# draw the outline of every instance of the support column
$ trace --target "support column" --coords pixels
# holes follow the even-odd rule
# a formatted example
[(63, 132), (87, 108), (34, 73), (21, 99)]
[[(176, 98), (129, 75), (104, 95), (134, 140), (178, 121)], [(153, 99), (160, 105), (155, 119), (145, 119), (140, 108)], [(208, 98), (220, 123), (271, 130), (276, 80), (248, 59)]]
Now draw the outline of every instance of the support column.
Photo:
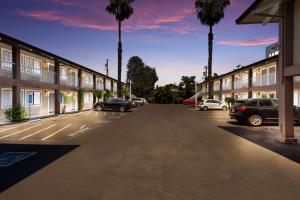
[(13, 70), (13, 77), (16, 81), (16, 83), (12, 88), (12, 104), (13, 106), (20, 105), (20, 85), (21, 77), (20, 60), (20, 48), (17, 46), (12, 46), (12, 52)]
[(221, 77), (220, 82), (220, 89), (219, 94), (220, 92), (219, 99), (221, 101), (222, 101), (223, 87), (223, 80)]
[(56, 90), (55, 88), (55, 114), (60, 114), (61, 112), (60, 106), (61, 102), (60, 85), (60, 64), (56, 59), (54, 68), (55, 76), (55, 84), (58, 86)]
[(97, 98), (95, 93), (96, 89), (96, 75), (93, 75), (93, 88), (94, 92), (93, 93), (93, 103), (94, 105), (97, 101)]
[(106, 89), (106, 78), (103, 78), (103, 87), (105, 91)]
[(253, 81), (253, 77), (252, 68), (248, 70), (248, 98), (252, 98), (252, 88), (253, 84), (252, 86)]
[(285, 17), (280, 18), (280, 32), (279, 36), (280, 44), (280, 50), (279, 61), (277, 69), (277, 91), (279, 99), (279, 133), (277, 138), (280, 142), (290, 144), (296, 144), (297, 140), (294, 136), (293, 111), (293, 94), (294, 82), (292, 76), (288, 77), (284, 77), (284, 69), (289, 66), (293, 66), (293, 59), (294, 51), (293, 53), (294, 23), (294, 1), (284, 1), (281, 5), (280, 15)]
[(111, 79), (111, 92), (113, 92), (114, 83)]
[(78, 93), (78, 110), (79, 112), (82, 111), (83, 107), (83, 103), (84, 99), (83, 98), (85, 97), (81, 96), (83, 94), (79, 94), (83, 91), (81, 91), (82, 89), (82, 70), (80, 69), (78, 69), (78, 87), (80, 90)]
[(232, 98), (235, 99), (235, 91), (234, 93), (235, 89), (234, 86), (235, 78), (234, 80), (234, 75), (232, 75), (232, 83), (231, 81), (232, 85)]

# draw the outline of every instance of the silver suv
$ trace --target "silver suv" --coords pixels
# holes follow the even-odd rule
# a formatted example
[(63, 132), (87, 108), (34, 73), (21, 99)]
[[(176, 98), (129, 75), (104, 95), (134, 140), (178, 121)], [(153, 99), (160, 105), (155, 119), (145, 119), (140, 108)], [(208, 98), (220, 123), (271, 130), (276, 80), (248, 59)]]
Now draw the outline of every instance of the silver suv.
[(204, 110), (204, 111), (216, 109), (220, 110), (224, 110), (224, 111), (228, 110), (228, 105), (225, 104), (220, 101), (212, 99), (207, 99), (202, 101), (201, 101), (198, 106), (200, 110)]

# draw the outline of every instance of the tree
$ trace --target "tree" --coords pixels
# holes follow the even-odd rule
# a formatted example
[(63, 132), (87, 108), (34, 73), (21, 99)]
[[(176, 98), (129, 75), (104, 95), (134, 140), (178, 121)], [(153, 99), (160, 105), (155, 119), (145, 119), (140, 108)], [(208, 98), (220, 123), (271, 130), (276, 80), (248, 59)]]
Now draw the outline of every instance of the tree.
[(118, 97), (121, 97), (121, 89), (122, 85), (121, 81), (122, 65), (122, 49), (121, 30), (122, 29), (121, 26), (123, 21), (130, 18), (134, 11), (133, 7), (130, 5), (135, 1), (133, 0), (110, 0), (110, 2), (108, 6), (106, 7), (106, 11), (111, 14), (115, 16), (115, 18), (118, 23), (118, 35), (119, 39), (118, 46), (118, 80), (117, 89)]
[(189, 98), (195, 94), (195, 81), (196, 77), (194, 76), (189, 77), (187, 76), (182, 76), (181, 81), (179, 84), (179, 85), (181, 92), (181, 96), (185, 99)]
[(98, 103), (99, 101), (104, 95), (104, 91), (102, 90), (95, 90), (94, 93), (97, 98)]
[(129, 94), (128, 88), (127, 85), (123, 85), (122, 88), (121, 93), (123, 98), (124, 96), (126, 98)]
[(156, 69), (145, 65), (142, 59), (137, 56), (134, 56), (129, 59), (127, 66), (127, 82), (131, 81), (132, 85), (132, 93), (140, 97), (146, 97), (146, 98), (150, 95), (152, 90), (154, 89), (155, 84), (158, 80), (157, 74), (156, 73)]
[(104, 94), (104, 99), (107, 100), (107, 99), (112, 97), (112, 93), (111, 90), (105, 89)]
[(201, 24), (209, 27), (208, 42), (208, 70), (209, 92), (209, 98), (213, 98), (213, 92), (212, 73), (212, 62), (213, 42), (214, 36), (212, 30), (214, 25), (218, 24), (224, 17), (224, 11), (226, 7), (230, 5), (230, 0), (196, 0), (195, 5), (196, 10), (197, 14), (197, 18), (200, 20)]

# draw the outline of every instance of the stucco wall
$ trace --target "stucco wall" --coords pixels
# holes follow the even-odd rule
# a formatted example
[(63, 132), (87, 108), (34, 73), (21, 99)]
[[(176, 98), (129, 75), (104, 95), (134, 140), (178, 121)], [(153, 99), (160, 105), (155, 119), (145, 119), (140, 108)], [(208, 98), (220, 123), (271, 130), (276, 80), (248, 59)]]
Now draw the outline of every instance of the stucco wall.
[(294, 64), (296, 65), (300, 65), (300, 0), (296, 0), (295, 3), (294, 26)]

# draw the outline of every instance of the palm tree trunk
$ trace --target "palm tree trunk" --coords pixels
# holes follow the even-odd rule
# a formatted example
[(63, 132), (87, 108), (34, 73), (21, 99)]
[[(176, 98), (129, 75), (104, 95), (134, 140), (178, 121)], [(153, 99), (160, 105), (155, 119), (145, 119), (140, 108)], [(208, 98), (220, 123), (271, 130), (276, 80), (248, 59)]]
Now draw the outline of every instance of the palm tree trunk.
[(209, 27), (208, 42), (208, 51), (209, 55), (208, 60), (208, 78), (209, 86), (208, 90), (209, 94), (209, 98), (212, 99), (213, 97), (213, 89), (212, 72), (212, 61), (213, 45), (213, 40), (214, 38), (212, 30), (212, 26)]
[(121, 97), (121, 81), (122, 65), (122, 50), (121, 33), (121, 21), (118, 21), (119, 29), (119, 34), (118, 51), (118, 76), (117, 91), (117, 95), (120, 99)]

